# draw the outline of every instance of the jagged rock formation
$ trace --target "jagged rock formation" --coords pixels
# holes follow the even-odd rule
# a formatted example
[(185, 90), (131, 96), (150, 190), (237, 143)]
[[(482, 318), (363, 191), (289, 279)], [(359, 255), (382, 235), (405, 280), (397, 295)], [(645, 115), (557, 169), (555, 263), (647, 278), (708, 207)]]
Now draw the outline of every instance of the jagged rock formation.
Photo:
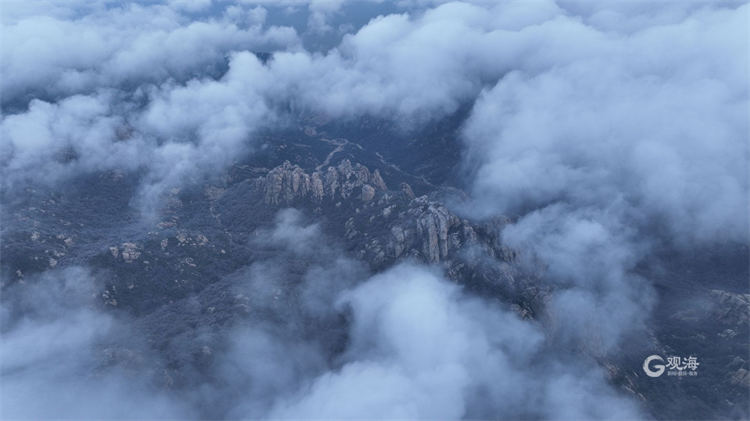
[(368, 168), (360, 164), (353, 164), (348, 160), (344, 160), (337, 166), (328, 166), (325, 171), (314, 171), (310, 174), (306, 173), (302, 168), (287, 161), (268, 172), (267, 176), (256, 179), (254, 183), (256, 188), (263, 191), (265, 203), (270, 205), (289, 204), (296, 200), (308, 198), (318, 202), (325, 200), (342, 199), (348, 199), (355, 193), (359, 193), (358, 197), (364, 201), (369, 201), (374, 197), (376, 191), (386, 191), (387, 187), (378, 170), (371, 173)]
[[(477, 234), (470, 223), (452, 213), (442, 205), (423, 196), (411, 199), (404, 195), (385, 194), (372, 206), (377, 211), (356, 213), (347, 219), (345, 226), (345, 235), (347, 239), (365, 244), (360, 254), (365, 259), (379, 263), (404, 257), (416, 257), (430, 263), (437, 263), (445, 260), (454, 252), (465, 246), (477, 243)], [(380, 230), (372, 229), (374, 227), (384, 227)]]
[(739, 328), (746, 328), (750, 322), (750, 294), (742, 294), (719, 290), (712, 290), (711, 293), (712, 298), (716, 303), (712, 312), (712, 316), (723, 324)]
[[(29, 282), (36, 273), (82, 263), (106, 275), (99, 297), (106, 310), (130, 312), (153, 330), (152, 336), (168, 342), (172, 337), (160, 328), (181, 324), (190, 310), (185, 330), (199, 322), (219, 325), (232, 320), (233, 315), (258, 311), (252, 296), (229, 293), (235, 271), (279, 253), (273, 244), (260, 246), (280, 208), (293, 207), (302, 210), (311, 223), (319, 224), (336, 249), (358, 258), (376, 272), (404, 259), (440, 265), (448, 278), (483, 295), (506, 303), (523, 318), (534, 318), (553, 332), (555, 327), (544, 309), (553, 287), (539, 281), (545, 268), (520, 267), (515, 251), (502, 246), (499, 234), (507, 220), (501, 218), (480, 223), (462, 218), (443, 205), (438, 186), (428, 195), (417, 196), (425, 190), (414, 177), (408, 178), (384, 163), (370, 160), (379, 170), (345, 159), (329, 166), (329, 158), (305, 161), (286, 155), (300, 166), (280, 160), (237, 165), (223, 178), (205, 185), (170, 190), (163, 198), (162, 220), (143, 230), (137, 217), (130, 213), (128, 197), (118, 195), (134, 185), (131, 179), (102, 175), (94, 194), (84, 194), (63, 200), (53, 195), (30, 194), (27, 206), (5, 213), (16, 229), (6, 234), (2, 250), (6, 263), (3, 269), (5, 284)], [(733, 289), (700, 290), (702, 306), (681, 306), (664, 313), (665, 329), (654, 333), (652, 349), (660, 354), (693, 352), (706, 359), (702, 376), (708, 377), (725, 402), (742, 402), (738, 392), (750, 388), (750, 373), (746, 353), (750, 297)], [(665, 387), (653, 391), (651, 379), (644, 379), (638, 370), (642, 360), (629, 363), (601, 358), (600, 362), (609, 370), (611, 380), (640, 397), (665, 393)], [(309, 261), (283, 260), (296, 274)], [(709, 350), (721, 349), (726, 358), (709, 361)], [(168, 384), (179, 380), (179, 365), (175, 365)], [(584, 351), (599, 358), (594, 344)], [(201, 356), (211, 354), (211, 348), (198, 348)], [(671, 397), (682, 390), (673, 382)], [(195, 311), (196, 298), (203, 305)]]
[(337, 165), (307, 173), (302, 168), (287, 161), (251, 182), (252, 188), (261, 194), (265, 204), (279, 206), (332, 206), (347, 210), (343, 233), (346, 240), (357, 248), (356, 255), (377, 266), (404, 257), (411, 257), (431, 263), (443, 262), (454, 252), (470, 245), (481, 245), (494, 255), (490, 238), (479, 242), (477, 232), (470, 222), (457, 216), (440, 203), (425, 196), (416, 197), (411, 187), (406, 183), (401, 183), (397, 191), (390, 191), (378, 170), (371, 171), (359, 163), (353, 164), (348, 160), (343, 160)]

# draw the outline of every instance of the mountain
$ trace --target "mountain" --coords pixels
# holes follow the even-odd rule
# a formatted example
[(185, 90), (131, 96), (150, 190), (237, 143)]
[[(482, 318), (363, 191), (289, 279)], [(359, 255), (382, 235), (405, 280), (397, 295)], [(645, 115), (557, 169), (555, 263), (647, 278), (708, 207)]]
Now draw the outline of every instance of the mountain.
[[(388, 142), (372, 142), (373, 131), (383, 136), (406, 136), (368, 123), (363, 128), (337, 127), (336, 134), (361, 131), (362, 137), (333, 137), (330, 132), (334, 122), (267, 133), (265, 149), (240, 160), (214, 178), (197, 178), (160, 196), (155, 217), (145, 217), (137, 206), (139, 175), (115, 171), (97, 172), (79, 177), (61, 190), (35, 186), (6, 204), (2, 218), (3, 289), (7, 298), (40, 281), (34, 277), (44, 271), (85, 265), (96, 274), (96, 308), (107, 314), (131, 318), (158, 359), (148, 357), (127, 341), (98, 344), (101, 366), (122, 366), (136, 373), (147, 373), (162, 390), (191, 390), (212, 376), (223, 343), (209, 332), (224, 332), (246, 319), (261, 320), (298, 337), (314, 336), (332, 361), (346, 348), (349, 320), (341, 315), (311, 316), (301, 311), (305, 280), (312, 267), (327, 272), (341, 258), (349, 259), (354, 274), (378, 273), (405, 261), (438, 266), (450, 280), (466, 290), (511, 309), (519, 318), (540, 325), (552, 337), (565, 330), (547, 309), (550, 297), (559, 286), (545, 282), (545, 267), (528, 263), (533, 257), (504, 244), (502, 231), (512, 218), (471, 219), (452, 210), (467, 195), (454, 186), (460, 183), (454, 163), (442, 170), (408, 161), (441, 158), (441, 142), (401, 141), (405, 158), (386, 154)], [(672, 256), (669, 261), (685, 260), (674, 268), (645, 264), (639, 269), (644, 276), (661, 280), (658, 286), (660, 305), (646, 328), (613, 351), (603, 350), (597, 340), (565, 345), (605, 370), (608, 382), (643, 405), (655, 418), (681, 417), (699, 419), (721, 413), (730, 418), (744, 417), (749, 382), (747, 357), (749, 294), (731, 289), (748, 270), (740, 266), (746, 247), (697, 257)], [(688, 379), (649, 379), (641, 369), (644, 354), (670, 355), (687, 349), (701, 357), (700, 383)], [(281, 288), (272, 293), (245, 284), (257, 265), (280, 272)], [(707, 283), (690, 280), (704, 275), (694, 272), (723, 263), (726, 256), (735, 256), (736, 267), (727, 270), (737, 278)], [(297, 230), (288, 239), (284, 230)]]

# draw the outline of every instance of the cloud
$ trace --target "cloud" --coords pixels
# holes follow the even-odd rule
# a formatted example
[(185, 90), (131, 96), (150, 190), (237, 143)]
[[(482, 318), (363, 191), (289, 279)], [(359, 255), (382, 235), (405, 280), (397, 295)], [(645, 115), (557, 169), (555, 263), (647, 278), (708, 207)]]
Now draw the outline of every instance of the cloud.
[(298, 41), (296, 34), (291, 28), (263, 27), (263, 21), (232, 21), (232, 14), (217, 18), (212, 17), (191, 21), (169, 7), (134, 5), (97, 9), (81, 16), (63, 18), (41, 15), (21, 16), (15, 20), (3, 23), (2, 31), (7, 48), (2, 51), (2, 84), (4, 105), (14, 104), (31, 96), (51, 99), (74, 94), (87, 94), (102, 88), (135, 88), (142, 84), (157, 83), (171, 79), (183, 82), (195, 77), (220, 74), (227, 54), (233, 51), (246, 50), (264, 51), (294, 46)]
[[(530, 267), (546, 267), (543, 279), (555, 288), (546, 310), (554, 332), (558, 324), (567, 326), (557, 334), (584, 345), (591, 352), (605, 354), (644, 326), (656, 298), (648, 280), (636, 275), (636, 266), (656, 247), (684, 250), (734, 242), (748, 242), (748, 123), (747, 40), (737, 36), (747, 28), (747, 4), (716, 8), (668, 5), (648, 19), (640, 6), (591, 7), (575, 2), (584, 19), (567, 22), (578, 45), (574, 49), (540, 50), (541, 61), (523, 61), (478, 97), (463, 132), (466, 154), (464, 165), (470, 175), (468, 182), (473, 198), (466, 212), (480, 218), (504, 213), (517, 221), (503, 229), (503, 243), (519, 251)], [(612, 28), (604, 25), (614, 15), (633, 21)], [(550, 58), (555, 65), (537, 66)]]
[[(507, 214), (514, 219), (502, 232), (503, 244), (518, 250), (522, 265), (546, 268), (541, 281), (553, 287), (540, 324), (520, 320), (507, 310), (469, 295), (428, 269), (401, 265), (362, 283), (364, 270), (335, 247), (320, 247), (320, 229), (294, 210), (281, 213), (274, 228), (260, 232), (278, 257), (254, 263), (231, 279), (265, 317), (220, 333), (226, 349), (215, 351), (215, 383), (196, 375), (194, 391), (163, 395), (119, 367), (101, 369), (96, 351), (101, 343), (115, 340), (129, 322), (104, 315), (82, 298), (61, 305), (41, 290), (18, 297), (24, 308), (4, 309), (3, 378), (17, 405), (4, 406), (7, 416), (45, 417), (76, 409), (91, 417), (136, 416), (122, 396), (138, 390), (143, 416), (190, 417), (205, 411), (212, 416), (346, 417), (366, 413), (376, 417), (403, 417), (632, 418), (640, 415), (634, 405), (611, 389), (594, 364), (583, 357), (555, 354), (552, 349), (583, 349), (596, 356), (608, 355), (645, 324), (655, 300), (649, 281), (635, 272), (655, 245), (684, 249), (748, 240), (748, 114), (747, 5), (728, 2), (599, 3), (572, 1), (445, 2), (403, 1), (398, 12), (374, 17), (327, 52), (305, 51), (301, 36), (293, 28), (274, 26), (273, 7), (302, 6), (296, 1), (254, 4), (180, 0), (166, 4), (104, 4), (89, 2), (8, 2), (3, 11), (1, 170), (4, 191), (21, 191), (25, 183), (59, 183), (73, 176), (108, 170), (140, 172), (137, 201), (144, 214), (157, 213), (164, 190), (220, 171), (253, 149), (256, 130), (275, 124), (289, 113), (312, 110), (342, 119), (373, 115), (416, 127), (446, 117), (464, 104), (473, 108), (462, 132), (467, 187), (473, 197), (462, 213), (478, 219)], [(309, 31), (326, 32), (347, 1), (310, 4)], [(68, 285), (51, 291), (83, 297), (91, 292), (68, 291), (91, 277), (88, 273), (54, 271), (41, 276), (40, 285)], [(54, 397), (35, 414), (24, 397), (34, 388)], [(253, 54), (258, 51), (275, 52), (265, 64)], [(579, 393), (595, 406), (581, 407)], [(161, 360), (138, 345), (154, 364)], [(326, 340), (305, 336), (323, 332)], [(92, 407), (78, 396), (91, 397)]]
[(74, 95), (55, 103), (38, 100), (30, 101), (28, 112), (6, 116), (0, 124), (0, 131), (4, 140), (0, 146), (3, 166), (4, 184), (11, 185), (16, 182), (32, 180), (39, 183), (50, 183), (82, 173), (117, 168), (132, 170), (146, 163), (143, 151), (157, 147), (139, 135), (129, 136), (127, 121), (115, 105), (117, 94), (110, 91), (95, 95)]
[[(31, 114), (29, 97), (55, 104), (74, 94), (100, 98), (108, 90), (123, 90), (130, 94), (110, 96), (112, 112), (124, 117), (137, 135), (164, 147), (148, 183), (181, 176), (164, 174), (162, 162), (179, 169), (196, 157), (212, 162), (207, 167), (222, 168), (228, 157), (243, 153), (251, 131), (291, 104), (294, 111), (314, 110), (341, 117), (379, 115), (408, 123), (433, 121), (480, 96), (467, 131), (469, 155), (520, 153), (486, 145), (489, 137), (480, 130), (499, 131), (480, 119), (495, 120), (498, 113), (508, 113), (507, 136), (528, 136), (552, 149), (564, 137), (581, 137), (567, 142), (578, 147), (556, 155), (593, 157), (593, 140), (613, 157), (629, 138), (639, 138), (629, 148), (630, 172), (640, 171), (635, 165), (655, 166), (639, 155), (666, 163), (660, 172), (644, 177), (633, 200), (645, 200), (666, 215), (678, 212), (704, 227), (714, 217), (736, 220), (744, 185), (735, 182), (748, 151), (742, 150), (741, 134), (747, 125), (742, 116), (746, 95), (746, 61), (742, 60), (743, 38), (735, 36), (746, 19), (742, 10), (696, 4), (659, 6), (651, 20), (640, 6), (595, 7), (576, 2), (536, 2), (470, 3), (452, 2), (429, 8), (403, 5), (405, 12), (375, 17), (355, 33), (345, 36), (339, 46), (322, 55), (303, 51), (293, 29), (269, 26), (266, 9), (243, 5), (228, 5), (221, 14), (192, 18), (162, 5), (82, 9), (83, 16), (61, 14), (48, 17), (22, 14), (2, 27), (11, 48), (4, 50), (4, 101), (30, 107), (3, 119)], [(514, 165), (480, 165), (475, 192), (500, 197), (500, 212), (572, 192), (564, 185), (600, 178), (565, 162), (543, 162), (547, 154), (521, 157), (503, 155)], [(565, 123), (554, 139), (523, 131), (522, 120), (532, 107), (541, 107), (546, 125)], [(706, 152), (712, 161), (731, 162), (727, 175), (704, 163), (700, 174), (681, 178), (681, 170)], [(3, 162), (14, 161), (14, 148), (25, 141), (8, 132), (3, 148)], [(247, 51), (269, 49), (278, 51), (267, 66), (260, 66)], [(525, 175), (533, 172), (522, 165), (546, 167), (542, 176), (557, 180), (537, 183), (538, 177), (513, 177), (512, 171)], [(338, 11), (345, 3), (311, 4), (314, 10)], [(705, 148), (704, 136), (716, 136), (722, 148)], [(697, 145), (674, 152), (679, 138)], [(716, 197), (705, 197), (708, 184), (720, 186)], [(608, 27), (615, 15), (628, 25)], [(665, 198), (663, 186), (681, 183)], [(576, 130), (589, 124), (592, 132), (578, 134)], [(202, 142), (193, 155), (188, 142)], [(718, 229), (728, 232), (738, 227), (722, 224)], [(496, 103), (517, 110), (493, 109)], [(570, 113), (558, 103), (570, 101)], [(626, 167), (618, 177), (629, 177)], [(667, 119), (684, 124), (663, 124)], [(694, 184), (701, 186), (681, 195)]]
[[(606, 387), (601, 375), (586, 371), (585, 365), (565, 367), (555, 364), (555, 357), (543, 348), (544, 336), (538, 327), (479, 299), (468, 295), (430, 270), (406, 264), (394, 267), (341, 295), (337, 304), (351, 309), (353, 320), (341, 367), (318, 376), (303, 392), (276, 404), (270, 416), (276, 418), (358, 418), (364, 414), (373, 419), (439, 419), (486, 418), (503, 414), (503, 418), (523, 418), (632, 419), (638, 416), (638, 408)], [(567, 397), (583, 393), (590, 405), (582, 408)]]
[(2, 319), (3, 341), (0, 362), (3, 395), (0, 413), (4, 419), (78, 419), (173, 418), (185, 418), (189, 413), (185, 406), (154, 387), (149, 378), (126, 366), (128, 362), (138, 365), (138, 358), (149, 358), (137, 340), (138, 336), (128, 334), (128, 323), (96, 309), (94, 298), (97, 294), (94, 278), (83, 268), (70, 267), (63, 270), (49, 271), (3, 292)]
[[(132, 95), (116, 90), (101, 90), (94, 94), (70, 96), (56, 102), (32, 100), (26, 112), (5, 116), (0, 125), (3, 141), (0, 147), (0, 160), (3, 164), (4, 184), (7, 189), (18, 189), (26, 183), (58, 183), (77, 175), (109, 170), (129, 171), (144, 170), (137, 203), (146, 216), (158, 210), (160, 197), (166, 190), (225, 167), (253, 147), (252, 134), (263, 124), (271, 124), (273, 117), (259, 87), (267, 75), (259, 61), (252, 53), (242, 52), (234, 55), (227, 71), (221, 79), (194, 80), (184, 85), (169, 82), (140, 91)], [(137, 103), (146, 101), (145, 107)]]
[[(252, 132), (271, 123), (291, 105), (293, 111), (314, 110), (345, 118), (366, 114), (386, 116), (405, 122), (425, 122), (456, 110), (459, 105), (474, 98), (485, 83), (493, 82), (527, 58), (527, 51), (535, 51), (550, 30), (541, 31), (535, 26), (547, 22), (566, 34), (571, 24), (567, 19), (556, 20), (554, 3), (546, 3), (530, 12), (514, 3), (487, 9), (476, 5), (453, 3), (422, 12), (395, 14), (375, 18), (355, 34), (345, 36), (340, 46), (323, 55), (301, 50), (294, 29), (269, 26), (267, 15), (254, 6), (230, 5), (221, 14), (192, 17), (164, 6), (136, 4), (106, 8), (71, 5), (72, 12), (42, 16), (26, 11), (3, 23), (3, 32), (11, 48), (3, 50), (3, 101), (13, 111), (3, 119), (2, 163), (8, 184), (36, 178), (34, 169), (42, 167), (50, 180), (62, 180), (69, 174), (106, 169), (146, 169), (140, 199), (147, 214), (153, 212), (155, 198), (178, 181), (220, 168), (252, 149)], [(262, 66), (250, 51), (279, 49), (267, 66)], [(75, 127), (61, 128), (57, 120), (77, 120)], [(310, 6), (333, 12), (342, 4)], [(83, 102), (97, 103), (97, 109), (77, 110)], [(577, 45), (572, 36), (554, 49)], [(50, 159), (61, 154), (72, 156), (77, 159)], [(128, 157), (121, 165), (113, 161), (118, 156)], [(42, 133), (41, 139), (31, 139), (33, 133)], [(519, 21), (529, 26), (519, 29)]]
[(587, 351), (599, 356), (623, 353), (623, 340), (630, 335), (643, 335), (657, 297), (649, 281), (636, 274), (636, 266), (643, 258), (648, 247), (621, 218), (616, 209), (601, 210), (592, 208), (578, 208), (557, 204), (526, 214), (517, 222), (508, 226), (502, 231), (503, 243), (512, 249), (521, 251), (519, 264), (529, 271), (542, 269), (542, 281), (550, 284), (554, 288), (544, 310), (548, 330), (557, 340), (570, 346), (583, 346)]
[(292, 208), (288, 208), (278, 212), (275, 219), (275, 225), (273, 229), (269, 231), (261, 231), (258, 235), (260, 243), (270, 244), (287, 249), (299, 255), (304, 255), (312, 253), (318, 253), (327, 249), (327, 247), (321, 248), (318, 244), (321, 240), (322, 233), (320, 225), (316, 223), (305, 224), (305, 217), (299, 210)]
[(71, 4), (69, 13), (55, 12), (45, 15), (16, 3), (9, 5), (11, 18), (3, 21), (2, 32), (7, 47), (2, 52), (2, 82), (4, 113), (0, 128), (2, 135), (0, 146), (4, 191), (18, 191), (28, 183), (62, 183), (74, 176), (108, 170), (143, 173), (137, 203), (146, 215), (151, 215), (159, 209), (158, 198), (167, 189), (191, 179), (197, 179), (216, 168), (222, 168), (252, 148), (251, 136), (261, 121), (271, 121), (260, 87), (268, 83), (253, 52), (295, 47), (299, 41), (294, 29), (265, 25), (265, 16), (257, 8), (245, 9), (235, 6), (230, 14), (188, 17), (166, 6), (133, 4), (98, 7)]
[[(474, 186), (477, 196), (492, 195), (491, 211), (515, 213), (527, 208), (563, 200), (584, 205), (602, 205), (618, 200), (651, 218), (659, 218), (680, 240), (721, 238), (742, 239), (746, 230), (747, 176), (747, 83), (740, 73), (747, 64), (735, 52), (743, 48), (734, 36), (747, 21), (742, 10), (709, 12), (690, 21), (607, 41), (606, 53), (597, 53), (539, 74), (529, 75), (519, 70), (507, 76), (479, 99), (466, 129), (467, 144), (471, 153), (480, 156)], [(696, 58), (705, 54), (712, 57), (710, 64)], [(668, 43), (658, 42), (666, 38), (677, 40)]]
[[(211, 286), (196, 295), (177, 301), (140, 320), (99, 310), (96, 304), (102, 279), (81, 268), (51, 270), (15, 286), (2, 296), (3, 353), (0, 364), (3, 388), (2, 417), (19, 419), (88, 418), (279, 418), (284, 419), (361, 418), (384, 419), (489, 418), (590, 419), (635, 419), (642, 416), (637, 405), (608, 385), (601, 369), (585, 357), (560, 354), (555, 337), (547, 335), (539, 323), (522, 319), (503, 305), (473, 295), (443, 278), (437, 269), (406, 263), (369, 277), (360, 263), (347, 258), (329, 241), (296, 210), (281, 211), (271, 231), (276, 238), (265, 245), (277, 251), (224, 279), (219, 290)], [(224, 297), (241, 304), (207, 310), (206, 306)], [(313, 251), (292, 246), (292, 239), (319, 244)], [(204, 314), (213, 310), (224, 323), (211, 322)]]

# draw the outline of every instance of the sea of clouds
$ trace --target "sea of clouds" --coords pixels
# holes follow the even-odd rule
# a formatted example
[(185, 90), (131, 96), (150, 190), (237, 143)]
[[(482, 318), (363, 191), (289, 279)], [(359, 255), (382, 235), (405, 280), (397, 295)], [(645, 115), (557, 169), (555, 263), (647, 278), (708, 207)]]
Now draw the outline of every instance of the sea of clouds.
[[(258, 131), (283, 125), (291, 115), (312, 111), (343, 120), (375, 115), (418, 130), (468, 105), (471, 111), (461, 130), (463, 186), (471, 197), (453, 210), (475, 220), (506, 214), (513, 222), (502, 230), (503, 243), (522, 252), (523, 264), (546, 268), (542, 281), (555, 287), (544, 316), (555, 324), (547, 329), (459, 289), (434, 269), (406, 263), (371, 277), (335, 249), (314, 257), (322, 274), (306, 277), (304, 318), (319, 320), (349, 314), (347, 349), (334, 358), (319, 344), (283, 334), (285, 326), (247, 324), (225, 333), (229, 346), (215, 367), (221, 382), (209, 382), (194, 393), (157, 391), (144, 379), (116, 368), (101, 369), (92, 351), (99, 342), (129, 336), (132, 321), (95, 312), (88, 287), (97, 276), (80, 267), (40, 274), (37, 289), (3, 294), (3, 417), (153, 417), (394, 418), (527, 417), (561, 419), (628, 419), (641, 416), (636, 403), (617, 394), (588, 358), (552, 353), (555, 346), (603, 355), (617, 351), (625, 337), (643, 331), (656, 300), (651, 282), (635, 270), (656, 246), (680, 250), (748, 242), (748, 26), (748, 5), (743, 2), (441, 1), (362, 2), (336, 1), (32, 1), (10, 0), (2, 5), (0, 172), (6, 200), (33, 184), (57, 186), (73, 177), (111, 169), (142, 174), (134, 203), (147, 216), (157, 212), (159, 196), (188, 179), (220, 173), (238, 158), (259, 148)], [(299, 245), (323, 235), (316, 225), (303, 225), (300, 215), (288, 210), (264, 237), (300, 254)], [(256, 291), (284, 277), (265, 266), (250, 267), (245, 276)], [(234, 398), (214, 408), (206, 402), (229, 391)], [(28, 401), (31, 391), (48, 397), (39, 405)], [(270, 59), (258, 58), (257, 52), (272, 52)], [(57, 300), (54, 291), (74, 299)]]

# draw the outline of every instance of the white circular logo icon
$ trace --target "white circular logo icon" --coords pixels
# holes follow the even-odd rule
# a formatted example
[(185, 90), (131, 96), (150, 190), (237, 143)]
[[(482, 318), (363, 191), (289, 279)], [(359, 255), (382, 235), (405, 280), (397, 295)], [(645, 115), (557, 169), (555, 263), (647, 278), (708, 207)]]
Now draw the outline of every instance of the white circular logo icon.
[(646, 374), (650, 377), (658, 377), (662, 375), (665, 370), (665, 366), (662, 364), (655, 364), (651, 365), (651, 362), (656, 360), (663, 363), (664, 362), (663, 358), (657, 355), (649, 355), (645, 360), (643, 364), (643, 369)]

